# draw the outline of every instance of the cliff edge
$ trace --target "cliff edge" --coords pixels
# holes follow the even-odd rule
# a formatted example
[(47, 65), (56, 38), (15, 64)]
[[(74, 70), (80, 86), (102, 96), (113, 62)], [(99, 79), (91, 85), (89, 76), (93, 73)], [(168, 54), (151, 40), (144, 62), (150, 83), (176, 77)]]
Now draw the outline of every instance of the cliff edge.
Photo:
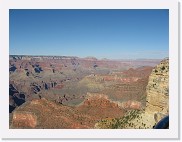
[(169, 59), (167, 58), (163, 60), (162, 60), (160, 64), (159, 64), (153, 69), (151, 74), (149, 77), (149, 81), (147, 86), (146, 89), (147, 96), (146, 101), (146, 107), (143, 114), (142, 112), (140, 115), (141, 120), (134, 119), (136, 120), (133, 120), (136, 125), (136, 128), (152, 128), (163, 118), (169, 114)]
[(119, 119), (106, 120), (99, 122), (95, 124), (95, 128), (103, 129), (102, 128), (131, 129), (135, 128), (136, 129), (151, 129), (163, 118), (169, 114), (169, 59), (167, 58), (163, 60), (152, 70), (152, 71), (149, 77), (149, 80), (146, 89), (147, 96), (146, 99), (146, 106), (144, 110), (133, 110), (129, 111), (124, 116)]

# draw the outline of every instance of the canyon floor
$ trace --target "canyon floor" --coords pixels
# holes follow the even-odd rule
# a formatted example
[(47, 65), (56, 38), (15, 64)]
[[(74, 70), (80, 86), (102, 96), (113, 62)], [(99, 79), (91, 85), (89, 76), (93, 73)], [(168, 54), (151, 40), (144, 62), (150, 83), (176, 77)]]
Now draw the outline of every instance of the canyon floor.
[[(157, 65), (162, 61), (157, 59), (155, 60), (144, 59), (136, 60), (120, 60), (98, 59), (91, 57), (85, 58), (62, 56), (26, 56), (10, 55), (9, 66), (9, 108), (10, 128), (58, 129), (73, 129), (112, 128), (110, 129), (116, 128), (116, 121), (122, 119), (123, 124), (125, 118), (137, 119), (147, 106), (147, 88), (149, 81), (149, 77)], [(130, 128), (134, 128), (130, 123)], [(119, 128), (124, 128), (120, 126)]]

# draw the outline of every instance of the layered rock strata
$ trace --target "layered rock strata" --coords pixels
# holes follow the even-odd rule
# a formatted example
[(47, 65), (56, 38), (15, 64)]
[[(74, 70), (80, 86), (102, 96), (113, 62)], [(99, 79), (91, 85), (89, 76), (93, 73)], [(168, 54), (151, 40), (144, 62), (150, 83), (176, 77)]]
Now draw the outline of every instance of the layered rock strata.
[(162, 59), (161, 63), (156, 66), (152, 71), (151, 75), (149, 76), (149, 80), (148, 84), (146, 88), (147, 95), (146, 102), (146, 107), (144, 111), (144, 113), (141, 113), (139, 119), (135, 119), (131, 122), (135, 124), (135, 128), (152, 128), (163, 118), (169, 114), (169, 59), (167, 58), (163, 60)]

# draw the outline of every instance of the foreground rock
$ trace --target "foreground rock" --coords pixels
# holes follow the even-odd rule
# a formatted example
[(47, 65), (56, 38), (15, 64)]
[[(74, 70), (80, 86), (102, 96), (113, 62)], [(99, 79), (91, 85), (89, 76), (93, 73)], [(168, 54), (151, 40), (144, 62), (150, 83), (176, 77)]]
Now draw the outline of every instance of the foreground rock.
[(108, 98), (101, 94), (95, 94), (90, 97), (88, 96), (86, 100), (81, 104), (75, 107), (65, 106), (61, 104), (45, 99), (46, 98), (32, 100), (31, 102), (27, 102), (23, 105), (19, 107), (14, 111), (10, 128), (31, 128), (52, 129), (60, 129), (65, 128), (63, 129), (82, 128), (94, 128), (95, 123), (101, 120), (101, 119), (122, 117), (124, 114), (124, 110), (119, 107), (118, 104), (107, 99)]
[(135, 128), (152, 128), (163, 118), (167, 115), (169, 114), (169, 61), (170, 60), (166, 59), (162, 61), (161, 62), (161, 63), (154, 68), (150, 76), (149, 75), (149, 80), (146, 91), (147, 92), (146, 105), (145, 111), (139, 115), (140, 119), (135, 119), (131, 122), (135, 124)]

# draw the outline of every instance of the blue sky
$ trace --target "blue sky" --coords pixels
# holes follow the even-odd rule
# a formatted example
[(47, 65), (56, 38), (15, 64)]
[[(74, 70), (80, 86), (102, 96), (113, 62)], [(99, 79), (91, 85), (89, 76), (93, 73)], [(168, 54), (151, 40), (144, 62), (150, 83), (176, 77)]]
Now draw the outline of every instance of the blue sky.
[(119, 10), (83, 10), (9, 10), (10, 25), (10, 55), (49, 55), (72, 56), (84, 57), (91, 56), (101, 59), (101, 58), (116, 59), (132, 59), (145, 58), (160, 59), (168, 57), (169, 45), (169, 11), (164, 9), (158, 10)]

